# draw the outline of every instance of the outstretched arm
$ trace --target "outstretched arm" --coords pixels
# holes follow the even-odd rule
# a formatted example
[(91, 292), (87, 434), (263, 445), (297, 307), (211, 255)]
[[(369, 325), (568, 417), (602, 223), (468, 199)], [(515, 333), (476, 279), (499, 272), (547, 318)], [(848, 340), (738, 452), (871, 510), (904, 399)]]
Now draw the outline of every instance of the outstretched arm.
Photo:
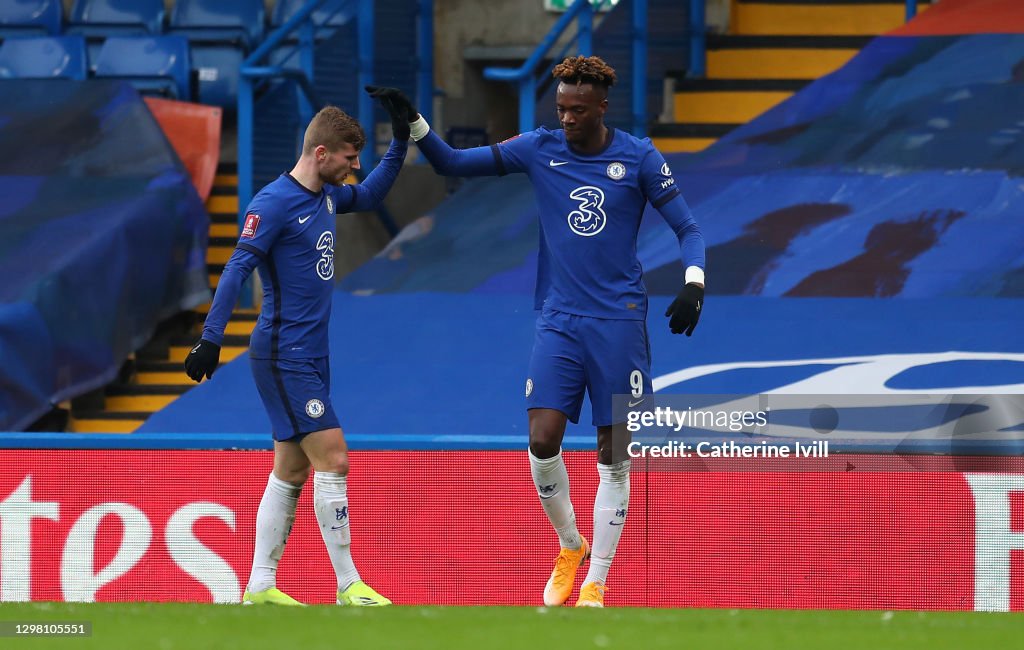
[(410, 135), (437, 173), (447, 176), (476, 176), (503, 175), (507, 172), (501, 158), (501, 154), (496, 147), (480, 147), (463, 150), (453, 149), (431, 130), (425, 119), (416, 110), (407, 96), (398, 88), (367, 86), (366, 90), (373, 97), (380, 100), (383, 107), (390, 115), (394, 125), (407, 119)]
[(418, 139), (413, 136), (424, 155), (438, 174), (446, 176), (458, 176), (463, 177), (504, 175), (499, 152), (496, 145), (488, 147), (477, 147), (463, 150), (453, 149), (429, 128), (421, 116), (418, 121), (411, 124), (415, 131), (421, 125), (427, 132)]

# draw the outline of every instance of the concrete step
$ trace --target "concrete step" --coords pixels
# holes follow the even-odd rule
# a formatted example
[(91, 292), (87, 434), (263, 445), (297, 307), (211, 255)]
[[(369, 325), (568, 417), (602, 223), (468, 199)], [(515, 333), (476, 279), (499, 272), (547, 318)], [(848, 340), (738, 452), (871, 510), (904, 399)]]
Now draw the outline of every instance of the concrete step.
[[(905, 5), (904, 1), (856, 0), (737, 0), (733, 8), (731, 27), (734, 33), (749, 35), (880, 35), (905, 23)], [(918, 9), (919, 13), (928, 6), (921, 1)]]

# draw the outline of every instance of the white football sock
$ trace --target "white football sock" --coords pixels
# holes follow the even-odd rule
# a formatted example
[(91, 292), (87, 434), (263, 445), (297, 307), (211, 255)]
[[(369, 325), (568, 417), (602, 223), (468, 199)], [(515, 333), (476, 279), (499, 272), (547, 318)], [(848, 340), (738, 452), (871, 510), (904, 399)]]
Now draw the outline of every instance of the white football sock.
[(594, 533), (590, 566), (584, 583), (594, 582), (605, 583), (623, 529), (628, 507), (630, 488), (630, 461), (626, 460), (612, 465), (597, 464), (600, 480), (594, 506)]
[(316, 472), (314, 478), (314, 507), (320, 530), (338, 581), (338, 590), (345, 590), (353, 583), (360, 580), (360, 576), (354, 564), (351, 554), (351, 539), (350, 535), (346, 477), (340, 474), (331, 472)]
[(285, 482), (271, 474), (265, 491), (258, 508), (256, 519), (256, 536), (253, 560), (250, 577), (246, 590), (250, 592), (260, 592), (276, 586), (276, 571), (294, 522), (297, 503), (302, 487)]
[(562, 548), (578, 550), (583, 542), (576, 526), (575, 514), (570, 498), (569, 481), (561, 450), (555, 457), (541, 460), (529, 452), (531, 472), (532, 477), (543, 507), (558, 536)]

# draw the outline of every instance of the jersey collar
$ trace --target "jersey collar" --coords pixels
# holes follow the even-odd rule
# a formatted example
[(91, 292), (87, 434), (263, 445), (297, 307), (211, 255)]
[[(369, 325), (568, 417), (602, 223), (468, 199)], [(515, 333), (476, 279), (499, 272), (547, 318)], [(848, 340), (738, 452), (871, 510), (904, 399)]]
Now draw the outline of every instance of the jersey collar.
[(308, 188), (303, 185), (288, 172), (285, 172), (283, 175), (293, 182), (296, 186), (306, 193), (312, 197), (319, 197), (321, 193), (314, 192)]

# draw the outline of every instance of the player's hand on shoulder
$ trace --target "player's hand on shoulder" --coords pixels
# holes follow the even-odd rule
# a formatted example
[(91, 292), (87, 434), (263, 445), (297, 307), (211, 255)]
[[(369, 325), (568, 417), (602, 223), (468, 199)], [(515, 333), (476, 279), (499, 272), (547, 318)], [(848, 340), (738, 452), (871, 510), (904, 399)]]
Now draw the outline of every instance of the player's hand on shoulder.
[(212, 379), (212, 375), (218, 366), (221, 347), (205, 339), (200, 339), (185, 358), (184, 365), (186, 374), (194, 381), (200, 382), (205, 374), (206, 379)]
[(670, 318), (669, 326), (674, 335), (685, 332), (686, 336), (691, 336), (699, 320), (704, 300), (704, 288), (697, 284), (690, 283), (685, 285), (679, 294), (665, 312), (665, 316)]
[(374, 98), (380, 100), (382, 106), (391, 118), (394, 138), (398, 140), (408, 140), (410, 136), (410, 130), (409, 123), (417, 120), (419, 116), (410, 99), (399, 89), (391, 87), (365, 86), (365, 90)]

